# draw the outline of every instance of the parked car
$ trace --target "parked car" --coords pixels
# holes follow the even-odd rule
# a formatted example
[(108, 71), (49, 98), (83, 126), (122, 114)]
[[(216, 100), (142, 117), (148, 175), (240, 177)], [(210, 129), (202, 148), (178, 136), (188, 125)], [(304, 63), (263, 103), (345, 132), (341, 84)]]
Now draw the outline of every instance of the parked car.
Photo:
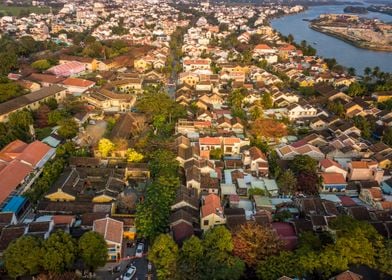
[(137, 246), (136, 250), (135, 257), (141, 258), (143, 255), (144, 249), (144, 245), (143, 243), (139, 243)]
[(112, 267), (109, 269), (109, 273), (110, 272), (113, 274), (117, 273), (121, 271), (121, 266), (119, 265)]
[(134, 266), (130, 266), (132, 267), (129, 267), (127, 271), (124, 275), (122, 279), (125, 280), (131, 280), (133, 276), (134, 276), (136, 272), (136, 267)]

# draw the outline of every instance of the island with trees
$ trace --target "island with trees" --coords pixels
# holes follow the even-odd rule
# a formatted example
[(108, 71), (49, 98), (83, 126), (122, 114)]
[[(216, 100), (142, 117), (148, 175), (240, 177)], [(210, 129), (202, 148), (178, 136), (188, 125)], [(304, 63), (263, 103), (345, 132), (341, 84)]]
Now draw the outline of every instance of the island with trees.
[(325, 14), (315, 19), (310, 21), (310, 27), (317, 31), (337, 38), (347, 42), (357, 47), (367, 49), (382, 51), (392, 51), (392, 36), (389, 31), (391, 27), (391, 24), (385, 23), (377, 20), (362, 18), (357, 15), (339, 14)]

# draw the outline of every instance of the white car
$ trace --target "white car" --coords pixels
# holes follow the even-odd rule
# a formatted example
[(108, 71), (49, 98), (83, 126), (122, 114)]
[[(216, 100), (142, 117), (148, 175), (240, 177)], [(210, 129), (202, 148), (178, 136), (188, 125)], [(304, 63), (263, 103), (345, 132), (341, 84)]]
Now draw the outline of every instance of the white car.
[(122, 279), (125, 280), (131, 280), (133, 276), (134, 276), (136, 272), (136, 267), (134, 266), (130, 266), (132, 267), (129, 267), (127, 271), (124, 275)]
[(143, 243), (139, 243), (137, 246), (135, 256), (136, 257), (140, 258), (143, 257), (144, 249), (144, 245)]

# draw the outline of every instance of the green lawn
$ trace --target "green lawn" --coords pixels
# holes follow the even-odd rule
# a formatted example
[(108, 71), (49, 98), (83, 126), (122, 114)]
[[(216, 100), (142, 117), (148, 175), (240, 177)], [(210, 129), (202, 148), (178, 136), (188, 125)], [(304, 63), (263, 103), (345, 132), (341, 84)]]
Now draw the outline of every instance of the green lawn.
[(28, 6), (30, 5), (22, 6), (11, 6), (0, 4), (0, 13), (4, 15), (21, 16), (28, 15), (26, 14), (31, 13), (42, 14), (49, 13), (50, 9), (51, 8), (44, 6), (46, 7)]

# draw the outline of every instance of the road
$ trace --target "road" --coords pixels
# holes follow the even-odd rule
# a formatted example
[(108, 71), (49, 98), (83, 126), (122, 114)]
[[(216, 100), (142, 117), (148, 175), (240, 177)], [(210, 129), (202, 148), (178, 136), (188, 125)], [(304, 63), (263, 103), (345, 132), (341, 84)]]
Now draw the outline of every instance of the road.
[[(112, 280), (121, 279), (121, 277), (127, 270), (127, 266), (134, 265), (136, 268), (136, 275), (131, 279), (136, 280), (143, 280), (147, 279), (148, 269), (148, 261), (145, 253), (142, 258), (134, 258), (135, 252), (135, 246), (132, 247), (126, 247), (124, 250), (124, 259), (120, 262), (115, 263), (111, 262), (107, 263), (104, 267), (99, 268), (96, 272), (96, 278), (103, 280)], [(119, 272), (115, 273), (110, 272), (116, 266), (120, 266)], [(147, 244), (145, 244), (144, 252), (147, 252)], [(155, 279), (154, 277), (149, 279)]]

